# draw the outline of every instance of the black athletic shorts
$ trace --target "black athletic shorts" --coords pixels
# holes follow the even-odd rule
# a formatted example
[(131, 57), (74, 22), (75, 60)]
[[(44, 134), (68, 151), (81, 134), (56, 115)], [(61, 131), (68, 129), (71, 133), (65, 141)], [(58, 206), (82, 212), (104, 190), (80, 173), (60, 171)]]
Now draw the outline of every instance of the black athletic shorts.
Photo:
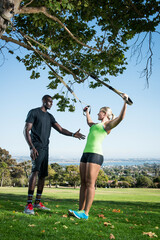
[(93, 163), (97, 164), (101, 166), (102, 165), (104, 160), (103, 155), (102, 155), (95, 153), (83, 153), (83, 154), (80, 161), (81, 162), (88, 163), (86, 162)]
[(38, 171), (39, 173), (39, 177), (44, 177), (48, 176), (48, 148), (36, 148), (38, 152), (38, 154), (39, 154), (35, 160), (32, 160), (32, 172)]

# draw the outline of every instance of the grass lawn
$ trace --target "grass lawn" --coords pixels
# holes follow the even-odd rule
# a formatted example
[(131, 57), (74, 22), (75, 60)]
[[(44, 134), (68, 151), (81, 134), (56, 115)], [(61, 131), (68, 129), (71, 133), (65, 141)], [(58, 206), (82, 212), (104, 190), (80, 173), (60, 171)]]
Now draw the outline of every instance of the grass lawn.
[(79, 220), (73, 217), (68, 217), (68, 209), (78, 209), (78, 201), (79, 189), (65, 188), (46, 188), (45, 187), (42, 202), (52, 210), (49, 212), (45, 212), (41, 210), (37, 210), (34, 216), (23, 214), (24, 207), (26, 203), (27, 195), (27, 188), (0, 188), (0, 240), (28, 240), (30, 239), (37, 240), (41, 239), (46, 240), (50, 239), (61, 240), (107, 240), (111, 239), (122, 240), (140, 240), (153, 238), (154, 239), (160, 239), (160, 189), (97, 189), (94, 202), (90, 212), (90, 216), (88, 221), (83, 220)]

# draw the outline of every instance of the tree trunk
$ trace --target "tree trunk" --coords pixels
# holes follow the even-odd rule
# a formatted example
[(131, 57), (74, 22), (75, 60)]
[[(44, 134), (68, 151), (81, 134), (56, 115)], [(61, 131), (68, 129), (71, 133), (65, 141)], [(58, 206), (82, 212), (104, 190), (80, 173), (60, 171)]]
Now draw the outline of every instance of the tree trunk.
[(17, 13), (20, 5), (20, 2), (23, 0), (1, 0), (0, 3), (0, 39), (1, 37), (4, 33), (6, 31), (7, 25), (8, 27), (10, 20), (11, 22), (11, 19), (14, 15), (15, 14)]
[(51, 179), (49, 179), (49, 187), (50, 189), (52, 185), (51, 184)]
[(3, 185), (4, 173), (2, 173), (1, 186), (2, 188)]

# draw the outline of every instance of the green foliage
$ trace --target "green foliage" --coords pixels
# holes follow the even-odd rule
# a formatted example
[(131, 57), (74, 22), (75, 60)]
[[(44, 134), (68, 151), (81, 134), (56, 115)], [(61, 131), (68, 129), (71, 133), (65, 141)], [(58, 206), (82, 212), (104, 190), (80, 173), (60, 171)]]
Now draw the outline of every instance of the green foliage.
[[(53, 100), (58, 100), (57, 107), (58, 105), (58, 109), (56, 110), (61, 111), (65, 111), (65, 110), (67, 107), (70, 112), (74, 112), (75, 108), (75, 106), (71, 104), (70, 103), (70, 98), (64, 96), (65, 93), (64, 92), (61, 94), (58, 93), (53, 96)], [(72, 102), (76, 102), (77, 101), (73, 99)]]
[(115, 188), (118, 187), (118, 180), (116, 179), (114, 180), (113, 181), (110, 185), (111, 188)]
[(153, 182), (160, 183), (160, 176), (155, 178), (154, 177)]
[(11, 173), (11, 177), (14, 178), (21, 178), (22, 175), (25, 175), (24, 169), (20, 166), (17, 164), (13, 169)]
[(137, 187), (153, 187), (153, 183), (151, 179), (148, 177), (144, 176), (140, 176), (137, 180), (137, 185), (136, 183)]
[[(10, 181), (9, 181), (10, 177), (10, 173), (12, 169), (12, 167), (16, 162), (15, 160), (11, 158), (11, 156), (8, 151), (7, 151), (4, 149), (0, 148), (0, 183), (1, 181), (0, 185), (2, 188), (3, 184), (4, 184), (8, 185)], [(8, 181), (8, 184), (5, 183), (7, 183)]]
[(108, 181), (108, 177), (102, 169), (100, 169), (97, 179), (96, 183), (97, 187), (106, 187)]
[(66, 169), (66, 181), (68, 181), (69, 185), (74, 186), (75, 189), (80, 183), (80, 179), (79, 166), (73, 165), (69, 165), (71, 166), (67, 166)]
[(40, 73), (36, 73), (33, 69), (31, 76), (29, 77), (32, 79), (36, 79), (40, 77)]
[(0, 186), (19, 186), (28, 185), (28, 180), (31, 170), (31, 161), (25, 162), (23, 162), (18, 164), (15, 159), (13, 159), (7, 150), (0, 148), (0, 182), (1, 182)]
[(12, 186), (16, 187), (15, 186), (19, 187), (23, 187), (28, 185), (28, 179), (24, 176), (19, 177), (21, 178), (13, 178), (12, 180), (12, 184), (11, 182)]
[(51, 164), (51, 169), (53, 169), (55, 173), (54, 172), (53, 181), (56, 185), (57, 186), (59, 186), (57, 185), (64, 182), (64, 178), (65, 172), (64, 168), (60, 165), (56, 163), (52, 163), (54, 164)]
[(125, 188), (129, 188), (131, 185), (126, 181), (120, 181), (122, 182), (118, 182), (118, 187)]
[(122, 177), (121, 176), (120, 181), (127, 182), (130, 187), (135, 187), (136, 180), (131, 176), (126, 176), (128, 177)]
[(0, 184), (2, 188), (3, 185), (7, 186), (11, 183), (8, 181), (10, 178), (10, 174), (7, 163), (3, 162), (5, 161), (0, 161), (0, 180), (1, 184)]
[(51, 186), (52, 185), (55, 178), (56, 171), (55, 173), (55, 171), (51, 166), (50, 164), (48, 167), (48, 176), (46, 178), (46, 182), (48, 180), (50, 188)]
[(52, 165), (51, 163), (51, 168), (54, 169), (55, 172), (60, 173), (63, 171), (63, 167), (57, 163), (53, 163)]
[[(155, 164), (152, 165), (146, 164), (143, 166), (136, 166), (138, 167), (133, 166), (125, 167), (121, 166), (105, 167), (99, 171), (99, 174), (96, 182), (96, 186), (106, 188), (104, 187), (109, 187), (114, 188), (121, 187), (125, 188), (132, 187), (156, 188), (160, 188), (160, 181), (159, 172), (160, 166)], [(32, 164), (31, 164), (31, 160), (17, 163), (15, 159), (12, 158), (8, 151), (4, 149), (0, 148), (0, 186), (28, 186), (29, 176), (30, 178)], [(70, 165), (65, 167), (60, 165), (56, 163), (52, 163), (52, 164), (48, 166), (48, 176), (46, 179), (46, 185), (53, 186), (51, 185), (56, 185), (66, 186), (70, 185), (75, 187), (80, 185), (80, 180), (79, 165)], [(112, 179), (112, 180), (108, 182), (108, 179)]]
[[(108, 81), (110, 76), (117, 76), (123, 73), (126, 68), (127, 62), (125, 55), (128, 48), (128, 40), (133, 39), (136, 34), (143, 33), (155, 32), (160, 20), (159, 14), (160, 8), (157, 0), (142, 1), (132, 0), (134, 1), (110, 0), (105, 1), (89, 0), (47, 0), (43, 1), (33, 0), (28, 6), (28, 14), (15, 14), (14, 23), (15, 28), (22, 31), (26, 34), (30, 36), (35, 40), (49, 49), (49, 51), (31, 40), (32, 45), (40, 52), (48, 63), (63, 77), (69, 76), (72, 83), (79, 84), (85, 80), (88, 80), (89, 86), (91, 88), (101, 87), (101, 85), (89, 77), (87, 73), (95, 72), (103, 81)], [(23, 57), (17, 56), (17, 60), (23, 62), (27, 70), (31, 71), (31, 79), (36, 79), (40, 77), (40, 69), (46, 69), (44, 61), (35, 52), (31, 52)], [(66, 107), (70, 111), (74, 111), (74, 102), (70, 99), (59, 93), (59, 81), (49, 69), (48, 78), (54, 80), (49, 83), (47, 87), (56, 90), (56, 97), (59, 111), (65, 111)], [(37, 8), (45, 7), (49, 15), (47, 16), (41, 12), (32, 14), (29, 11), (29, 7)], [(22, 43), (27, 44), (24, 38), (16, 38), (17, 35), (11, 32), (11, 28), (9, 25), (6, 33)], [(28, 1), (23, 0), (21, 3), (22, 10)], [(60, 25), (63, 24), (69, 29), (70, 34)], [(55, 17), (61, 21), (61, 24), (51, 18)], [(13, 55), (13, 50), (8, 51)]]

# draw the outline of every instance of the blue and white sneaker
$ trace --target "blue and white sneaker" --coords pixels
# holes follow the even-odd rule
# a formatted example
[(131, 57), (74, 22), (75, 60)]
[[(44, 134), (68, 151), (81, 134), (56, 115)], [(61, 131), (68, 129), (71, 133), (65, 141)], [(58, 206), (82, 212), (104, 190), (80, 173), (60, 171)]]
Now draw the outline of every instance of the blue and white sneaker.
[(69, 215), (72, 216), (73, 216), (73, 210), (69, 209), (68, 212)]
[[(76, 216), (72, 213), (75, 211), (70, 209), (69, 208), (68, 213), (70, 216)], [(84, 212), (85, 214), (85, 211), (83, 210), (78, 210), (75, 212), (81, 213), (79, 212)]]
[(90, 217), (86, 215), (84, 210), (82, 211), (73, 211), (73, 215), (77, 218), (80, 219), (84, 219), (88, 220), (88, 217)]

